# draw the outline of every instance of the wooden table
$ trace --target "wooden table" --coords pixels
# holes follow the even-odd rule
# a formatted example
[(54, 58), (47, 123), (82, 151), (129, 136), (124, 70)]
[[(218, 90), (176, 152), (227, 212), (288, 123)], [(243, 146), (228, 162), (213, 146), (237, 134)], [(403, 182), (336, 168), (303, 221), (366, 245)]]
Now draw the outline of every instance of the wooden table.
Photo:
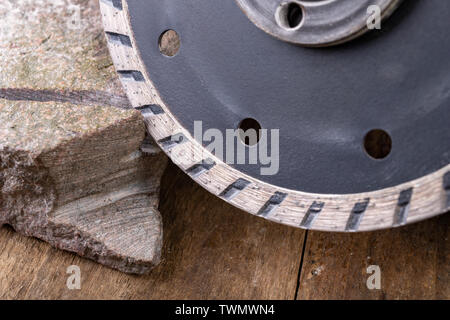
[[(161, 209), (164, 221), (165, 241), (163, 253), (163, 263), (148, 276), (131, 276), (107, 268), (69, 253), (59, 251), (40, 241), (18, 235), (8, 228), (0, 228), (0, 298), (17, 299), (450, 299), (450, 285), (449, 215), (398, 229), (359, 234), (337, 234), (305, 231), (275, 224), (237, 210), (199, 187), (173, 165), (169, 165), (163, 179)], [(68, 276), (65, 271), (73, 264), (81, 268), (81, 290), (68, 290), (66, 283)], [(371, 265), (378, 265), (381, 270), (381, 290), (369, 290), (365, 284), (369, 275), (366, 268)]]

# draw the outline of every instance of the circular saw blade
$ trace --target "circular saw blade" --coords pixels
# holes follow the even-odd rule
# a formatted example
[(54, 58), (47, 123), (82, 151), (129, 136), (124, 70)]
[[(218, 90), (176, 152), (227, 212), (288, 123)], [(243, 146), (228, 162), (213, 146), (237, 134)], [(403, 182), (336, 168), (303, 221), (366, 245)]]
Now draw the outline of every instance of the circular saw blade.
[[(149, 132), (174, 162), (204, 188), (228, 202), (248, 212), (276, 222), (309, 229), (355, 232), (387, 228), (414, 222), (445, 212), (450, 206), (450, 60), (447, 56), (450, 51), (449, 26), (450, 3), (438, 0), (406, 2), (384, 23), (382, 27), (348, 43), (330, 48), (304, 48), (278, 40), (255, 27), (234, 1), (180, 1), (100, 0), (104, 24), (113, 60), (132, 105), (143, 112)], [(255, 146), (246, 146), (245, 158), (238, 162), (226, 147), (227, 130), (237, 130), (245, 119), (254, 119), (263, 129), (267, 129), (266, 153), (273, 158), (258, 159), (253, 165), (249, 153)], [(369, 138), (378, 128), (390, 141), (389, 155), (381, 159), (373, 159), (365, 149), (371, 142)], [(175, 30), (181, 39), (180, 50), (170, 58), (161, 52), (161, 36), (168, 30)], [(212, 152), (205, 133), (222, 133), (224, 152)], [(267, 168), (278, 160), (276, 173), (264, 174), (263, 168)], [(255, 147), (262, 148), (261, 141)]]

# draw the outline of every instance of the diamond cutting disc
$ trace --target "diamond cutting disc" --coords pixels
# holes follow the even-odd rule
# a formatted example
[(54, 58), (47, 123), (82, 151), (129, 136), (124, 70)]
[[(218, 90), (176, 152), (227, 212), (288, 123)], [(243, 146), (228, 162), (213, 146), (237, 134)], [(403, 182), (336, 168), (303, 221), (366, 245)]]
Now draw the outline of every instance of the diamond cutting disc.
[[(149, 133), (176, 164), (202, 186), (224, 200), (250, 213), (280, 223), (309, 229), (355, 232), (400, 226), (444, 213), (450, 206), (450, 2), (439, 0), (414, 1), (368, 0), (279, 1), (275, 0), (101, 0), (103, 18), (112, 58), (132, 105), (143, 113)], [(255, 140), (245, 134), (253, 131), (258, 133)]]

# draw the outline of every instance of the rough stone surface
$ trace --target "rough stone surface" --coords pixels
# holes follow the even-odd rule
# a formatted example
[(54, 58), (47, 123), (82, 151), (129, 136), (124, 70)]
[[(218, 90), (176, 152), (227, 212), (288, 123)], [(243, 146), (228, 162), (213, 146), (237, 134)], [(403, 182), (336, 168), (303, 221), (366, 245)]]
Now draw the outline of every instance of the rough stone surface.
[(160, 179), (166, 164), (166, 158), (157, 148), (146, 150), (145, 156), (139, 149), (146, 135), (142, 116), (134, 110), (126, 110), (129, 105), (114, 71), (103, 35), (97, 1), (77, 0), (7, 0), (0, 3), (0, 148), (0, 225), (9, 224), (21, 233), (43, 239), (58, 248), (71, 251), (122, 271), (133, 273), (146, 273), (159, 262), (162, 243), (162, 224), (158, 209)]
[(122, 92), (121, 85), (113, 75), (113, 67), (104, 38), (98, 6), (98, 1), (88, 0), (5, 0), (0, 2), (0, 58), (1, 64), (0, 87), (44, 89), (101, 90), (113, 93)]

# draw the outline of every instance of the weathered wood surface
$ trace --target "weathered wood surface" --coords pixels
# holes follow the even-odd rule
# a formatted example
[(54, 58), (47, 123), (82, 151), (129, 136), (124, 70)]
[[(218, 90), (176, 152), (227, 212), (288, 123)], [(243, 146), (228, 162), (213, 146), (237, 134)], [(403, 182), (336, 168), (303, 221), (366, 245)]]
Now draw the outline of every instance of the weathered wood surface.
[[(449, 237), (450, 225), (450, 218), (448, 214), (441, 217), (397, 229), (358, 234), (339, 234), (315, 232), (310, 232), (307, 237), (300, 285), (297, 298), (304, 299), (450, 299), (450, 241)], [(368, 290), (366, 284), (368, 277), (367, 268), (372, 265), (380, 266), (381, 273), (381, 290)]]
[[(18, 232), (43, 239), (58, 248), (74, 252), (125, 272), (144, 273), (159, 263), (162, 244), (162, 230), (160, 214), (157, 209), (159, 198), (159, 185), (167, 158), (156, 148), (146, 148), (147, 155), (140, 151), (145, 135), (143, 117), (136, 111), (113, 108), (129, 106), (111, 63), (98, 16), (98, 4), (94, 1), (69, 2), (37, 1), (2, 1), (0, 8), (0, 137), (0, 225), (9, 224)], [(74, 18), (74, 12), (79, 14), (76, 29), (67, 24)]]
[[(209, 194), (171, 164), (163, 177), (160, 211), (163, 217), (165, 231), (162, 263), (147, 276), (130, 276), (104, 267), (71, 254), (53, 249), (45, 243), (18, 235), (7, 228), (0, 229), (0, 298), (38, 299), (42, 298), (59, 299), (107, 298), (118, 299), (234, 299), (295, 299), (344, 299), (407, 299), (411, 298), (424, 299), (439, 298), (450, 299), (449, 289), (448, 268), (448, 217), (444, 216), (425, 222), (393, 230), (358, 234), (310, 233), (307, 238), (306, 249), (301, 270), (301, 285), (297, 287), (303, 248), (304, 231), (271, 223), (238, 210)], [(366, 286), (368, 275), (365, 271), (369, 265), (379, 265), (381, 269), (382, 289), (371, 291)], [(81, 290), (69, 290), (66, 285), (67, 277), (66, 270), (69, 265), (78, 265), (81, 270)]]
[[(166, 171), (162, 185), (161, 211), (164, 224), (163, 262), (147, 276), (132, 276), (109, 269), (71, 254), (55, 250), (42, 242), (20, 236), (5, 228), (0, 229), (0, 298), (40, 299), (47, 298), (82, 299), (86, 298), (101, 299), (229, 299), (256, 298), (295, 299), (301, 252), (303, 247), (304, 231), (275, 224), (239, 211), (204, 190), (172, 164)], [(66, 268), (75, 264), (81, 268), (81, 290), (69, 290), (66, 285)]]

